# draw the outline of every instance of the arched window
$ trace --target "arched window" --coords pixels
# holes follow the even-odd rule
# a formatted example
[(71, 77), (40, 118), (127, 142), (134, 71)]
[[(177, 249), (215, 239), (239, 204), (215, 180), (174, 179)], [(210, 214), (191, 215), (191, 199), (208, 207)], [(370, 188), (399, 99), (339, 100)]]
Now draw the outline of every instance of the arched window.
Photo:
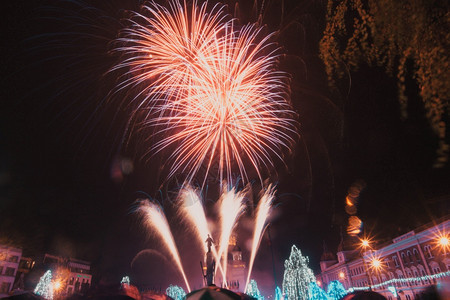
[(420, 261), (420, 257), (419, 253), (415, 247), (413, 250), (413, 255), (414, 255), (416, 260), (419, 261)]
[(433, 275), (434, 274), (437, 274), (441, 272), (440, 267), (438, 263), (433, 261), (434, 262), (430, 262), (430, 266), (432, 270)]
[(421, 276), (421, 277), (425, 278), (423, 280), (424, 284), (428, 284), (429, 282), (428, 278), (427, 280), (427, 275), (425, 270), (423, 266), (422, 265), (418, 265), (417, 267)]
[(443, 263), (445, 264), (447, 271), (450, 271), (450, 260), (449, 258), (445, 258), (447, 259), (444, 259)]
[(407, 278), (408, 278), (412, 277), (412, 273), (410, 269), (409, 268), (405, 268), (405, 274)]
[(404, 252), (401, 252), (401, 258), (404, 264), (405, 262), (406, 264), (406, 256)]
[(427, 253), (428, 258), (433, 258), (432, 252), (431, 251), (431, 247), (430, 245), (426, 245), (424, 248), (425, 253)]
[(412, 255), (411, 251), (408, 250), (407, 252), (407, 256), (408, 262), (413, 262)]
[(398, 259), (397, 256), (393, 256), (394, 263), (397, 268), (399, 265)]

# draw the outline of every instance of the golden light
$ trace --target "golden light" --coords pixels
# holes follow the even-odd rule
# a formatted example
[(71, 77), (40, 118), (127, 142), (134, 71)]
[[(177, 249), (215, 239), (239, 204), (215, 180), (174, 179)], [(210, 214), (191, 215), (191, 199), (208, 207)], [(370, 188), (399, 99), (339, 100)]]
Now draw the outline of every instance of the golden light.
[(318, 286), (321, 286), (321, 281), (317, 280), (316, 282)]
[(339, 278), (342, 279), (346, 278), (345, 277), (344, 271), (343, 273), (342, 270), (339, 274)]
[(368, 240), (367, 239), (363, 239), (362, 241), (361, 239), (361, 243), (362, 247), (369, 247), (370, 244)]
[(382, 266), (382, 265), (381, 261), (377, 258), (373, 258), (371, 261), (371, 264), (372, 268), (376, 269), (374, 270), (379, 270)]
[(438, 237), (437, 242), (438, 246), (445, 252), (449, 251), (450, 249), (450, 241), (448, 236), (446, 235), (440, 235), (442, 236)]
[(59, 281), (55, 281), (57, 282), (54, 282), (53, 286), (54, 290), (59, 290), (62, 286), (61, 282)]
[(449, 245), (449, 239), (446, 237), (441, 237), (439, 240), (439, 244), (444, 247), (450, 246)]

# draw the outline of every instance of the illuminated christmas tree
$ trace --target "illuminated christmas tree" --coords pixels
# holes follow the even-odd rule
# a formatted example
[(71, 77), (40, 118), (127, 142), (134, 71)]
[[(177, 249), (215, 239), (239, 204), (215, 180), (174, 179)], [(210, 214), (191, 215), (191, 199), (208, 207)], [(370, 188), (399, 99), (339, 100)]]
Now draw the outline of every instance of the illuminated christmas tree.
[(167, 295), (175, 300), (181, 300), (185, 298), (186, 294), (183, 288), (180, 287), (175, 285), (171, 285), (166, 289), (166, 293)]
[(255, 280), (253, 279), (251, 279), (250, 282), (247, 287), (246, 294), (254, 298), (262, 300), (264, 299), (264, 296), (262, 296), (257, 286), (257, 284)]
[(282, 286), (285, 299), (293, 300), (308, 299), (308, 286), (310, 282), (315, 281), (314, 275), (312, 271), (308, 266), (309, 261), (308, 257), (302, 256), (301, 252), (294, 244), (291, 249), (291, 253), (289, 259), (285, 261), (285, 268), (283, 282)]
[(311, 300), (327, 300), (328, 298), (326, 293), (323, 289), (318, 286), (316, 282), (310, 282), (309, 286), (308, 287), (308, 295), (309, 295), (308, 299)]
[(121, 281), (121, 284), (124, 285), (130, 285), (130, 280), (129, 276), (124, 276)]
[(338, 300), (343, 298), (347, 293), (345, 289), (342, 284), (338, 281), (334, 280), (336, 281), (332, 281), (328, 284), (328, 288), (327, 295), (330, 300)]
[(52, 277), (52, 273), (49, 269), (40, 279), (34, 291), (34, 293), (41, 296), (46, 299), (53, 299), (53, 294)]
[(281, 289), (277, 286), (275, 290), (275, 300), (281, 300), (282, 298), (282, 296)]

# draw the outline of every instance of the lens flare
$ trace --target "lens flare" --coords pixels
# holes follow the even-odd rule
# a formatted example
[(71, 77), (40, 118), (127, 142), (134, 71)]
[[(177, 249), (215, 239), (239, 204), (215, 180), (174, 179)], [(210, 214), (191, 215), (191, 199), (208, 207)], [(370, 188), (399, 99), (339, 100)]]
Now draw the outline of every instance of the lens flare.
[[(278, 70), (279, 51), (276, 45), (270, 42), (274, 34), (264, 35), (263, 30), (254, 25), (238, 26), (224, 11), (224, 6), (215, 5), (209, 12), (207, 1), (200, 6), (193, 0), (192, 7), (173, 0), (168, 9), (154, 3), (144, 6), (143, 13), (135, 13), (129, 28), (125, 29), (116, 44), (114, 51), (122, 55), (122, 59), (113, 70), (124, 72), (116, 91), (127, 91), (127, 100), (133, 108), (133, 118), (138, 118), (137, 123), (143, 128), (152, 128), (152, 136), (156, 138), (148, 153), (167, 153), (170, 167), (168, 178), (185, 173), (188, 183), (201, 174), (205, 183), (208, 174), (214, 173), (218, 180), (232, 182), (235, 173), (248, 182), (249, 171), (246, 167), (250, 165), (262, 182), (261, 169), (273, 167), (273, 157), (282, 160), (281, 150), (288, 149), (295, 134), (294, 114), (288, 101), (289, 93), (287, 74)], [(136, 92), (130, 97), (130, 90)]]
[(261, 241), (262, 236), (267, 226), (266, 221), (270, 214), (275, 193), (275, 188), (271, 185), (269, 185), (260, 200), (257, 207), (256, 214), (255, 225), (252, 244), (252, 248), (251, 255), (249, 263), (249, 268), (245, 288), (246, 291), (250, 277), (255, 257)]
[(190, 291), (190, 287), (186, 277), (174, 239), (168, 223), (164, 213), (161, 207), (154, 203), (144, 199), (141, 203), (139, 210), (144, 216), (145, 223), (157, 233), (158, 233), (161, 239), (170, 252), (182, 275), (189, 293)]

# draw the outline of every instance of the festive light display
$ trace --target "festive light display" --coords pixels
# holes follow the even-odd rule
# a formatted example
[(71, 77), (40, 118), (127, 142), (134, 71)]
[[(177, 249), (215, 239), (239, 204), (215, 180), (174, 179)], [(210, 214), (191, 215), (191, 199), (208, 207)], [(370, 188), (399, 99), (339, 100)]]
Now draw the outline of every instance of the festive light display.
[(348, 291), (369, 290), (370, 288), (375, 289), (380, 288), (387, 285), (396, 284), (405, 284), (410, 282), (412, 283), (418, 281), (432, 282), (430, 281), (432, 280), (442, 278), (450, 276), (450, 270), (445, 272), (438, 273), (436, 274), (423, 276), (419, 277), (399, 278), (394, 278), (375, 285), (371, 285), (371, 287), (353, 287)]
[[(142, 7), (143, 13), (135, 13), (128, 28), (124, 29), (117, 41), (114, 51), (122, 55), (122, 60), (111, 70), (124, 72), (116, 91), (127, 91), (129, 105), (135, 107), (131, 118), (143, 118), (132, 122), (152, 129), (158, 139), (149, 151), (155, 153), (169, 152), (168, 163), (171, 167), (168, 177), (185, 172), (190, 183), (200, 170), (204, 173), (203, 185), (209, 172), (214, 171), (221, 182), (225, 179), (231, 183), (233, 179), (232, 173), (240, 173), (242, 180), (248, 180), (247, 164), (252, 166), (262, 181), (261, 167), (273, 166), (272, 156), (281, 159), (280, 150), (288, 147), (292, 140), (291, 134), (296, 135), (291, 106), (287, 101), (289, 93), (287, 74), (277, 70), (279, 56), (277, 47), (269, 41), (272, 35), (266, 35), (256, 25), (236, 26), (235, 21), (224, 13), (224, 6), (216, 5), (211, 11), (207, 10), (207, 0), (199, 7), (197, 1), (192, 1), (192, 6), (174, 0), (169, 2), (169, 9), (152, 2)], [(129, 90), (135, 90), (134, 98)]]
[(246, 294), (256, 299), (264, 300), (264, 296), (262, 296), (258, 288), (257, 283), (254, 279), (251, 279), (248, 285), (247, 284)]
[(121, 284), (126, 285), (130, 285), (130, 280), (129, 276), (124, 276), (121, 281)]
[(51, 270), (47, 270), (44, 274), (40, 279), (34, 291), (34, 293), (41, 296), (46, 299), (53, 299), (53, 291), (52, 278), (52, 274)]
[(327, 295), (330, 300), (338, 300), (343, 298), (347, 293), (346, 289), (343, 287), (342, 283), (336, 280), (329, 282), (327, 289)]
[(308, 297), (308, 287), (311, 282), (316, 280), (312, 271), (308, 266), (309, 261), (308, 257), (302, 256), (301, 252), (294, 244), (291, 249), (291, 253), (289, 259), (285, 261), (285, 268), (283, 282), (282, 286), (285, 299), (294, 300), (299, 300), (301, 299), (306, 300)]
[(186, 293), (183, 288), (180, 287), (175, 285), (171, 285), (166, 289), (166, 293), (167, 295), (175, 300), (181, 300), (185, 299), (186, 295)]
[(326, 293), (322, 288), (318, 286), (316, 282), (313, 281), (309, 283), (308, 290), (308, 300), (328, 300), (328, 297)]
[(276, 286), (275, 291), (275, 295), (274, 299), (277, 300), (281, 300), (282, 298), (282, 294), (281, 290), (279, 286)]

